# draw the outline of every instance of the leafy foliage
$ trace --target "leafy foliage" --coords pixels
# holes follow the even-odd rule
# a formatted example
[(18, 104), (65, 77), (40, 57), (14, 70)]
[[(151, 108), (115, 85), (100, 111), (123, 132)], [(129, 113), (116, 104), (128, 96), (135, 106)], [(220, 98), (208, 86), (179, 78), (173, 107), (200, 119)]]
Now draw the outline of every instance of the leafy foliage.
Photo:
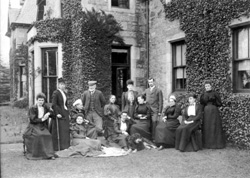
[(231, 31), (228, 26), (232, 20), (245, 16), (249, 17), (250, 7), (250, 0), (189, 0), (173, 0), (167, 4), (162, 0), (164, 6), (166, 17), (169, 21), (179, 20), (180, 24), (180, 29), (185, 32), (187, 49), (186, 55), (187, 63), (187, 88), (188, 92), (193, 92), (200, 94), (204, 87), (203, 82), (208, 79), (212, 80), (213, 88), (221, 94), (223, 105), (221, 109), (224, 125), (229, 140), (239, 145), (243, 145), (249, 147), (250, 138), (247, 130), (250, 130), (250, 116), (249, 112), (250, 100), (250, 96), (246, 96), (242, 97), (232, 93), (232, 83), (230, 77), (230, 66), (231, 60), (230, 55)]
[(56, 19), (49, 19), (37, 22), (33, 25), (37, 28), (37, 36), (31, 40), (60, 42), (62, 43), (63, 57), (63, 76), (66, 80), (70, 106), (74, 100), (80, 97), (82, 93), (87, 87), (87, 80), (96, 80), (98, 83), (98, 88), (104, 92), (104, 96), (108, 97), (111, 92), (111, 47), (113, 41), (123, 45), (123, 40), (119, 35), (119, 31), (122, 31), (121, 25), (117, 22), (113, 16), (102, 11), (97, 11), (93, 9), (90, 11), (82, 11), (81, 0), (63, 0), (63, 10), (64, 18)]

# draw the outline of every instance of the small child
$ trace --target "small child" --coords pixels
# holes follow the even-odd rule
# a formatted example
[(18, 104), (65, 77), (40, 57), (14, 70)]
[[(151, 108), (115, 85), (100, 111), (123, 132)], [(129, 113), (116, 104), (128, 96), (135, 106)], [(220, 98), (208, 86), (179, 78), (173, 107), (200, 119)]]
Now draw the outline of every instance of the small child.
[(141, 150), (154, 148), (155, 149), (157, 148), (151, 141), (147, 139), (142, 137), (139, 133), (136, 133), (132, 135), (127, 137), (127, 140), (129, 149), (131, 149), (133, 153), (138, 152), (136, 151), (141, 151)]
[(86, 119), (85, 118), (85, 113), (83, 107), (83, 105), (81, 99), (76, 100), (73, 104), (74, 109), (72, 109), (70, 113), (71, 119), (71, 121), (76, 121), (76, 119), (81, 117), (83, 120), (83, 124), (82, 124), (86, 130), (86, 135), (88, 138), (95, 139), (97, 138), (97, 132), (94, 124), (88, 120)]

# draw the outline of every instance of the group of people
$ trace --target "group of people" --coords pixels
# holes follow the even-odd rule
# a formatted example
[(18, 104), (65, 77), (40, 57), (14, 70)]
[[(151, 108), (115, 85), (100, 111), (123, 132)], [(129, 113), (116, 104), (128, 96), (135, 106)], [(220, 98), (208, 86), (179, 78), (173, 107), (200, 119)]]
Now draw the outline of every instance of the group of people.
[[(68, 110), (67, 99), (65, 91), (65, 82), (62, 78), (58, 78), (58, 89), (52, 94), (52, 108), (45, 103), (46, 97), (42, 92), (36, 96), (37, 103), (29, 109), (29, 116), (30, 122), (23, 136), (26, 149), (26, 157), (29, 159), (55, 159), (56, 156), (65, 154), (70, 156), (71, 155), (79, 154), (86, 155), (86, 151), (91, 151), (99, 153), (114, 144), (118, 146), (127, 153), (134, 152), (144, 149), (149, 149), (154, 148), (160, 150), (167, 148), (174, 148), (181, 151), (196, 151), (203, 148), (219, 149), (225, 147), (225, 140), (222, 127), (222, 123), (218, 109), (221, 105), (221, 100), (218, 93), (212, 90), (211, 83), (205, 83), (205, 91), (200, 98), (200, 104), (197, 103), (197, 94), (190, 94), (188, 97), (188, 106), (184, 107), (176, 102), (177, 98), (174, 94), (170, 95), (167, 106), (163, 109), (163, 95), (161, 90), (156, 86), (153, 78), (148, 79), (149, 87), (141, 94), (134, 90), (134, 83), (131, 79), (127, 81), (127, 91), (122, 93), (122, 103), (121, 108), (115, 104), (116, 100), (116, 95), (110, 95), (108, 104), (106, 104), (105, 98), (102, 92), (96, 89), (96, 81), (88, 81), (89, 88), (82, 94), (81, 98), (76, 100), (73, 104), (73, 109)], [(98, 136), (103, 136), (105, 141), (100, 140)], [(198, 138), (202, 135), (202, 139)]]

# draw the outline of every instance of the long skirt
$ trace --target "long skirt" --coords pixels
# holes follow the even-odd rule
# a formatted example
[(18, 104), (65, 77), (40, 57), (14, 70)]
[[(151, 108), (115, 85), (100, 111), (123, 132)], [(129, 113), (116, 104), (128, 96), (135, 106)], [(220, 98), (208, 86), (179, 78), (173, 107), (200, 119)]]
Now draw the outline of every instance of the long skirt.
[(196, 139), (195, 133), (198, 129), (200, 124), (200, 122), (198, 121), (191, 124), (187, 124), (187, 125), (183, 123), (183, 124), (179, 126), (176, 130), (176, 134), (175, 147), (177, 150), (184, 151), (197, 151), (201, 148), (200, 147), (199, 139)]
[(170, 119), (165, 122), (162, 121), (158, 122), (158, 124), (156, 128), (155, 137), (155, 141), (156, 145), (163, 145), (169, 147), (174, 147), (175, 145), (175, 134), (176, 130), (180, 124), (178, 119), (170, 120)]
[(66, 110), (65, 113), (66, 117), (58, 119), (58, 127), (57, 124), (56, 118), (54, 118), (52, 119), (51, 130), (52, 137), (54, 150), (57, 151), (69, 148), (70, 144), (70, 138), (69, 121), (68, 113)]
[(203, 133), (203, 147), (205, 148), (216, 149), (220, 149), (225, 147), (225, 138), (222, 127), (222, 122), (219, 111), (217, 107), (213, 105), (208, 105), (204, 107), (204, 112), (203, 129), (202, 127)]
[(108, 141), (111, 142), (108, 144), (113, 143), (118, 144), (118, 146), (122, 148), (126, 148), (127, 147), (127, 143), (126, 138), (127, 136), (123, 134), (114, 134), (108, 137)]
[(80, 157), (85, 156), (83, 157), (96, 156), (104, 153), (101, 152), (101, 144), (100, 140), (89, 139), (85, 139), (75, 138), (72, 141), (72, 145), (67, 149), (61, 151), (57, 151), (56, 154), (59, 157)]
[(150, 132), (150, 120), (135, 120), (136, 123), (131, 126), (130, 133), (131, 135), (137, 133), (138, 133), (143, 137), (149, 140), (153, 139), (152, 138), (152, 136)]
[(48, 129), (38, 124), (37, 125), (33, 124), (29, 124), (23, 135), (24, 143), (26, 147), (26, 155), (27, 159), (48, 159), (54, 156), (54, 150), (53, 148), (52, 137)]

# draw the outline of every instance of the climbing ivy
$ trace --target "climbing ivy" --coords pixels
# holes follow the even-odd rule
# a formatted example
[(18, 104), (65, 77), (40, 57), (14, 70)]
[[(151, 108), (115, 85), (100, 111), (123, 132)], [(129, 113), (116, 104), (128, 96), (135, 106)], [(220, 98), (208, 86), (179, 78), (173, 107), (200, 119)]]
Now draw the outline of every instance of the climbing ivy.
[(66, 80), (70, 106), (74, 100), (80, 97), (84, 90), (87, 89), (87, 84), (88, 80), (96, 80), (98, 89), (102, 90), (106, 97), (111, 94), (111, 46), (114, 41), (123, 45), (123, 39), (117, 33), (122, 30), (121, 25), (117, 22), (113, 16), (102, 11), (97, 11), (93, 9), (90, 11), (83, 11), (81, 4), (81, 0), (62, 0), (64, 17), (59, 19), (49, 19), (33, 23), (37, 30), (37, 34), (30, 42), (35, 40), (40, 41), (50, 41), (62, 43), (63, 57), (63, 76)]
[(231, 51), (230, 46), (232, 33), (229, 25), (232, 20), (245, 16), (249, 17), (250, 7), (250, 0), (184, 0), (173, 0), (167, 4), (165, 1), (161, 0), (164, 7), (166, 18), (171, 21), (175, 20), (179, 20), (180, 24), (180, 28), (185, 34), (185, 39), (187, 47), (186, 54), (186, 58), (187, 88), (188, 92), (193, 92), (200, 94), (204, 89), (204, 81), (208, 79), (212, 80), (214, 89), (220, 93), (223, 101), (223, 107), (220, 108), (222, 115), (224, 127), (229, 140), (238, 145), (250, 148), (250, 139), (249, 135), (250, 125), (250, 96), (246, 95), (243, 97), (232, 93), (232, 85), (230, 69), (231, 58), (230, 57)]

